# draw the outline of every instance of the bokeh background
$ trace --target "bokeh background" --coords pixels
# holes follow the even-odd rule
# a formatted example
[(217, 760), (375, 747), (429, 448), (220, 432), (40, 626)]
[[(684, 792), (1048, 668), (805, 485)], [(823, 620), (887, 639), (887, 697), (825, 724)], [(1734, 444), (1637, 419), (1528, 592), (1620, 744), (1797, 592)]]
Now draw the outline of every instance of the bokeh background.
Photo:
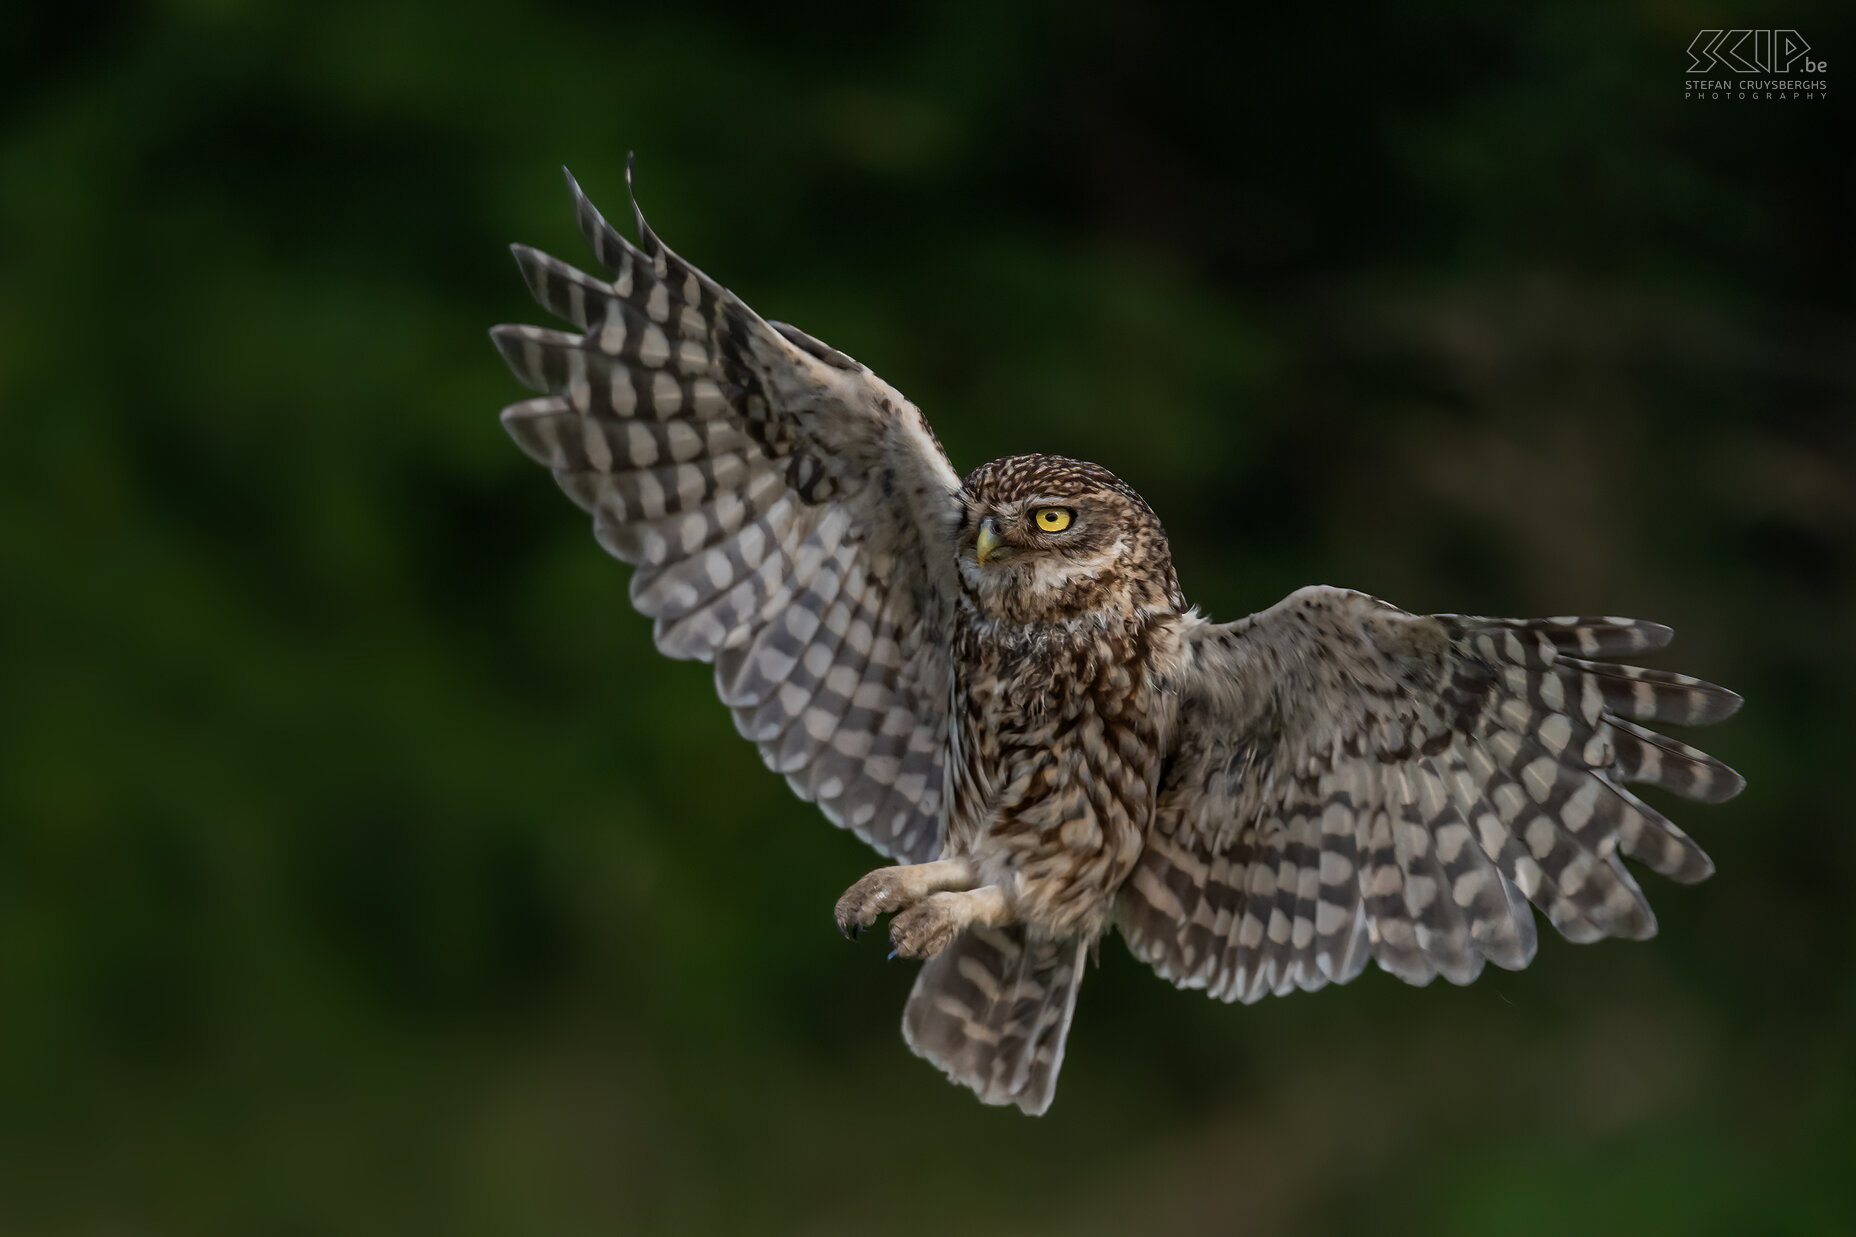
[[(1832, 3), (1274, 6), (1216, 26), (1138, 6), (953, 4), (912, 16), (858, 7), (174, 2), (9, 9), (0, 70), (0, 1232), (62, 1234), (1282, 1233), (1287, 1234), (1856, 1233), (1856, 829), (1849, 806), (1856, 668), (1856, 302), (1849, 12)], [(660, 233), (757, 307), (864, 359), (925, 407), (961, 468), (1019, 449), (1106, 461), (1153, 500), (1196, 601), (1231, 618), (1311, 581), (1355, 585), (1417, 610), (1634, 613), (1678, 628), (1664, 664), (1740, 688), (1748, 707), (1704, 742), (1747, 774), (1751, 789), (1725, 808), (1665, 803), (1717, 857), (1719, 875), (1693, 889), (1645, 878), (1664, 930), (1652, 944), (1543, 945), (1532, 970), (1416, 991), (1375, 971), (1346, 988), (1229, 1008), (1159, 982), (1111, 939), (1085, 986), (1057, 1105), (1044, 1120), (983, 1108), (905, 1051), (896, 1027), (913, 968), (836, 937), (829, 909), (873, 858), (768, 775), (711, 697), (706, 667), (662, 661), (581, 517), (502, 435), (495, 412), (521, 394), (484, 337), (491, 322), (539, 320), (503, 247), (518, 237), (582, 262), (558, 165), (623, 218), (625, 151)], [(1826, 100), (1685, 103), (1685, 49), (1699, 29), (1792, 26), (1831, 64)]]

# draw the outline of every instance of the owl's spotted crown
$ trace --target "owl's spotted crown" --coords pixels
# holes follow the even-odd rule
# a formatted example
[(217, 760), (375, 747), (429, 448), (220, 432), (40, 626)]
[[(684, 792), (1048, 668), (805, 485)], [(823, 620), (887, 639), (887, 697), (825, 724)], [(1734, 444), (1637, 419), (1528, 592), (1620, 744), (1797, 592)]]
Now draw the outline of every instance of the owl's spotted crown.
[(1049, 454), (1025, 454), (993, 460), (972, 470), (963, 481), (963, 491), (972, 498), (997, 504), (1021, 502), (1040, 497), (1070, 497), (1105, 491), (1116, 493), (1150, 518), (1154, 518), (1151, 510), (1138, 492), (1110, 471), (1097, 464)]

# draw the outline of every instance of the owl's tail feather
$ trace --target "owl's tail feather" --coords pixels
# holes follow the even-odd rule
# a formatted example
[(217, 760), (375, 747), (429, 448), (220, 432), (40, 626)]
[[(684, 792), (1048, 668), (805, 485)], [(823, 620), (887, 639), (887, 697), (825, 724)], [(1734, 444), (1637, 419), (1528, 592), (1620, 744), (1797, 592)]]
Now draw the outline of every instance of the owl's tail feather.
[(904, 1011), (903, 1035), (911, 1050), (943, 1069), (951, 1080), (971, 1088), (985, 1104), (1016, 1104), (1031, 1116), (1043, 1113), (1052, 1101), (1080, 982), (1086, 943), (1081, 939), (1053, 940), (1029, 937), (1023, 925), (1001, 928), (971, 927), (923, 966)]

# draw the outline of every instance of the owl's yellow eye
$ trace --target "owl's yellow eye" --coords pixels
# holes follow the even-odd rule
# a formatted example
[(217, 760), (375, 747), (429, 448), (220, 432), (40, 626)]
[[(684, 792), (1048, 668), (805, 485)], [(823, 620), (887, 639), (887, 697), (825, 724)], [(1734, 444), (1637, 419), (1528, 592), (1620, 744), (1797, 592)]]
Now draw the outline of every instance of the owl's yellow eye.
[(1033, 515), (1037, 526), (1041, 531), (1052, 533), (1064, 531), (1071, 525), (1074, 513), (1071, 509), (1060, 507), (1044, 507), (1036, 510)]

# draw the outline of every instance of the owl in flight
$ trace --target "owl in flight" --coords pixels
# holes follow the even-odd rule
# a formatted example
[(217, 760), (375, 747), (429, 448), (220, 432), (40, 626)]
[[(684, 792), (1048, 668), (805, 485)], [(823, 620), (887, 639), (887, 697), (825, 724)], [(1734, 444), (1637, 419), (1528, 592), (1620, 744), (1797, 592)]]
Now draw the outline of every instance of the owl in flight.
[(610, 278), (595, 278), (524, 245), (513, 251), (535, 299), (574, 330), (499, 325), (491, 336), (520, 381), (541, 394), (502, 411), (507, 431), (592, 518), (599, 544), (635, 569), (629, 591), (665, 655), (714, 663), (716, 689), (740, 731), (799, 795), (896, 862), (857, 880), (835, 906), (838, 927), (853, 936), (887, 914), (895, 952), (925, 960), (902, 1017), (906, 1043), (986, 1101), (1041, 1114), (1051, 1102), (1086, 958), (1111, 927), (1165, 979), (1231, 1002), (1349, 981), (1371, 961), (1410, 983), (1473, 981), (1486, 961), (1518, 970), (1537, 948), (1530, 901), (1570, 940), (1651, 936), (1656, 921), (1624, 857), (1684, 883), (1708, 876), (1712, 863), (1690, 837), (1624, 787), (1645, 782), (1706, 803), (1729, 799), (1744, 783), (1728, 766), (1640, 723), (1705, 724), (1729, 717), (1740, 697), (1696, 678), (1614, 664), (1668, 642), (1668, 627), (1611, 616), (1523, 620), (1408, 613), (1357, 591), (1309, 586), (1249, 618), (1213, 623), (1187, 604), (1158, 517), (1131, 487), (1100, 466), (1043, 454), (1000, 459), (959, 477), (920, 410), (865, 366), (793, 327), (768, 321), (663, 245), (633, 206), (639, 242), (624, 240), (569, 178), (580, 228)]

